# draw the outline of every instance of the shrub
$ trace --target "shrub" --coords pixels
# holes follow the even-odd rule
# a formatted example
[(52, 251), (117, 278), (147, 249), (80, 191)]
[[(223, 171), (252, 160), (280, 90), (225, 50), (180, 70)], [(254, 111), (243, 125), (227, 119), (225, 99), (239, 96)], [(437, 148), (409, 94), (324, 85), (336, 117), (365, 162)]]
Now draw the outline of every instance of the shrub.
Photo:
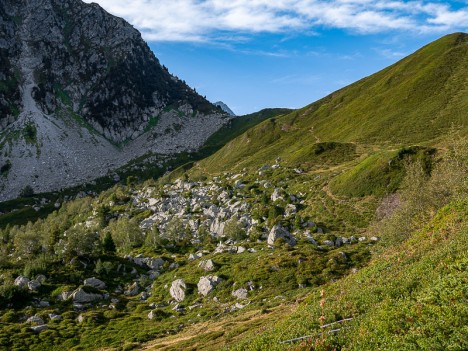
[(26, 185), (20, 192), (20, 197), (32, 197), (34, 194), (34, 190), (30, 185)]
[(247, 235), (245, 229), (240, 222), (236, 219), (233, 218), (225, 222), (224, 233), (226, 237), (236, 241), (238, 241), (246, 239)]

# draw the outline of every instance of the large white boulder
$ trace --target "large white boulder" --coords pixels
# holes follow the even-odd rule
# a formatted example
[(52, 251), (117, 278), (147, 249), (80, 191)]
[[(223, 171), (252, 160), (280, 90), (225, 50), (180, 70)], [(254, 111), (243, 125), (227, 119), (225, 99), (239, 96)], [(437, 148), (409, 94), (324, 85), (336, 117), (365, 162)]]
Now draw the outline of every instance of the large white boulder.
[(268, 235), (267, 244), (273, 246), (278, 239), (283, 239), (288, 245), (292, 246), (296, 245), (296, 240), (294, 236), (287, 230), (281, 226), (275, 224)]
[(199, 281), (197, 285), (199, 293), (205, 296), (209, 294), (215, 287), (217, 285), (221, 282), (221, 278), (217, 276), (202, 276)]
[(173, 281), (170, 289), (170, 293), (171, 297), (175, 299), (178, 302), (182, 302), (185, 298), (185, 293), (186, 285), (183, 279), (178, 279), (174, 281)]

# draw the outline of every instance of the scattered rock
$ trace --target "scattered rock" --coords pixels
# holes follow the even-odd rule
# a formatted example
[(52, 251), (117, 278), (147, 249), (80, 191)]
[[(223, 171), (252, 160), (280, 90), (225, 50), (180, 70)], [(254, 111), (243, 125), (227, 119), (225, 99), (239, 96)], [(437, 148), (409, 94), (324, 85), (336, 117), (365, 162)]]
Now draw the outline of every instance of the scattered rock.
[(337, 247), (339, 247), (343, 245), (343, 241), (341, 237), (337, 237), (335, 240), (334, 245)]
[(318, 244), (313, 237), (309, 236), (306, 236), (305, 239), (307, 241), (313, 245), (318, 245)]
[(25, 321), (28, 323), (39, 325), (43, 325), (44, 324), (44, 320), (39, 316), (35, 315), (30, 317)]
[(145, 263), (150, 269), (155, 270), (161, 270), (165, 262), (162, 258), (148, 258)]
[(143, 301), (147, 300), (151, 295), (147, 292), (143, 292), (140, 294), (140, 298), (139, 299)]
[(238, 246), (237, 248), (237, 252), (238, 254), (242, 253), (246, 251), (246, 248), (242, 246)]
[(33, 281), (29, 281), (27, 284), (29, 290), (34, 291), (38, 290), (41, 285), (41, 283), (40, 282), (36, 280), (31, 280)]
[(179, 264), (175, 262), (174, 262), (169, 265), (169, 269), (171, 270), (179, 268)]
[(133, 284), (128, 287), (124, 293), (124, 295), (129, 296), (134, 296), (138, 295), (139, 291), (139, 287), (137, 283), (135, 281)]
[(31, 326), (29, 329), (34, 332), (40, 332), (48, 329), (50, 328), (46, 325), (40, 325), (36, 326)]
[(66, 292), (61, 292), (61, 293), (57, 295), (57, 300), (62, 301), (66, 301), (69, 297), (70, 299), (70, 297), (72, 293), (68, 291), (64, 291)]
[(188, 258), (189, 261), (192, 261), (198, 259), (203, 255), (200, 254), (190, 254)]
[(185, 293), (186, 285), (183, 279), (178, 279), (174, 281), (173, 281), (170, 289), (170, 293), (171, 297), (175, 299), (178, 302), (182, 302), (185, 298)]
[(81, 303), (88, 303), (97, 301), (105, 299), (104, 298), (103, 294), (88, 293), (84, 290), (81, 287), (73, 292), (71, 296), (74, 302)]
[(199, 293), (205, 296), (209, 294), (215, 287), (215, 286), (221, 282), (221, 278), (217, 276), (204, 276), (202, 277), (201, 277), (197, 285)]
[(198, 267), (199, 267), (205, 270), (206, 271), (214, 271), (216, 267), (215, 266), (214, 262), (210, 259), (206, 260), (202, 260), (199, 264)]
[(50, 320), (54, 321), (58, 321), (62, 320), (62, 316), (54, 313), (51, 313), (47, 316), (49, 316)]
[(271, 196), (271, 200), (274, 202), (278, 201), (279, 200), (283, 200), (283, 196), (282, 196), (284, 191), (283, 190), (279, 188), (275, 188)]
[(180, 312), (184, 312), (185, 310), (185, 308), (180, 306), (181, 305), (177, 304), (172, 308), (172, 310), (180, 313)]
[(14, 284), (16, 286), (22, 287), (27, 285), (31, 281), (26, 277), (22, 276), (19, 276), (15, 279)]
[(285, 209), (285, 215), (288, 216), (292, 216), (296, 214), (297, 213), (297, 209), (295, 205), (291, 204), (288, 204)]
[(271, 230), (268, 236), (268, 237), (267, 241), (268, 245), (273, 246), (278, 239), (283, 239), (288, 245), (292, 246), (296, 245), (296, 239), (284, 228), (278, 225), (275, 225)]
[(194, 309), (202, 306), (203, 305), (199, 302), (195, 302), (194, 304), (188, 307), (190, 309), (188, 310), (192, 310)]
[(241, 288), (232, 292), (232, 296), (236, 297), (238, 299), (247, 299), (248, 292), (245, 288)]
[(46, 280), (47, 278), (43, 275), (41, 274), (37, 276), (35, 280), (39, 282), (41, 284), (43, 284)]
[(94, 277), (92, 277), (84, 280), (84, 285), (86, 286), (90, 286), (94, 288), (99, 289), (101, 290), (106, 288), (106, 284), (102, 281), (101, 280)]

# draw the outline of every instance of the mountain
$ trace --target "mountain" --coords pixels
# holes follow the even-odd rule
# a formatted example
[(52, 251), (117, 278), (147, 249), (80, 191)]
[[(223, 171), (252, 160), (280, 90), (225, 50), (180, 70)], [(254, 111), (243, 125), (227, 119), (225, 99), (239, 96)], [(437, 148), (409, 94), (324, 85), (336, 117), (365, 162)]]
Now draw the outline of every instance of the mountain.
[(0, 200), (16, 197), (27, 184), (37, 192), (49, 191), (79, 184), (101, 176), (145, 154), (173, 155), (182, 151), (191, 151), (201, 146), (207, 137), (220, 128), (229, 119), (214, 106), (162, 66), (141, 37), (140, 33), (122, 19), (110, 15), (96, 4), (86, 4), (79, 0), (54, 0), (20, 1), (5, 0), (0, 5), (0, 51), (0, 165), (2, 172), (0, 179)]
[[(210, 137), (199, 152), (212, 152), (231, 139), (235, 138), (210, 157), (196, 164), (188, 163), (164, 177), (144, 182), (122, 182), (100, 193), (80, 193), (72, 199), (62, 193), (14, 200), (16, 204), (30, 203), (21, 210), (0, 215), (0, 349), (11, 350), (206, 350), (411, 350), (415, 349), (466, 350), (466, 262), (468, 224), (468, 139), (464, 117), (455, 128), (449, 125), (467, 115), (463, 97), (457, 97), (465, 77), (466, 40), (458, 33), (441, 39), (384, 71), (363, 80), (301, 110), (271, 109), (231, 120)], [(417, 84), (409, 90), (431, 105), (433, 122), (418, 130), (418, 119), (407, 121), (390, 110), (379, 110), (384, 102), (391, 110), (409, 109), (409, 97), (397, 95), (398, 89), (380, 91), (390, 101), (381, 101), (364, 109), (363, 101), (378, 90), (374, 85), (400, 78), (409, 84), (416, 74), (434, 101), (426, 101)], [(346, 119), (356, 98), (369, 120), (368, 127), (380, 125), (366, 140), (360, 138), (370, 132), (359, 127), (363, 119)], [(327, 132), (321, 122), (323, 108), (334, 127)], [(426, 104), (410, 116), (428, 120)], [(446, 65), (427, 69), (427, 65), (443, 57)], [(340, 105), (340, 94), (352, 94), (353, 98)], [(418, 69), (409, 70), (408, 61), (417, 66), (420, 60), (427, 63)], [(390, 115), (402, 128), (385, 124)], [(448, 78), (433, 82), (442, 72), (451, 72)], [(444, 113), (445, 124), (436, 121), (437, 113)], [(386, 128), (390, 129), (402, 139), (395, 141)], [(54, 212), (37, 219), (50, 206)], [(454, 92), (443, 99), (439, 91)], [(24, 221), (32, 213), (37, 220)], [(249, 124), (254, 126), (236, 137)], [(356, 86), (366, 86), (359, 95)], [(322, 128), (320, 136), (311, 127)]]
[(468, 87), (466, 79), (468, 68), (468, 33), (456, 33), (440, 38), (391, 66), (331, 94), (326, 97), (290, 114), (261, 123), (227, 145), (219, 152), (201, 163), (199, 168), (205, 171), (216, 172), (224, 170), (240, 169), (250, 166), (260, 167), (264, 162), (272, 162), (278, 157), (293, 162), (316, 158), (316, 146), (321, 143), (333, 142), (338, 143), (352, 143), (367, 148), (384, 148), (388, 146), (393, 149), (412, 144), (435, 145), (443, 142), (452, 126), (465, 136), (468, 132), (468, 121), (467, 117), (468, 105)]
[(230, 109), (228, 105), (221, 101), (219, 101), (213, 104), (219, 107), (225, 112), (229, 114), (231, 116), (236, 116), (236, 114)]

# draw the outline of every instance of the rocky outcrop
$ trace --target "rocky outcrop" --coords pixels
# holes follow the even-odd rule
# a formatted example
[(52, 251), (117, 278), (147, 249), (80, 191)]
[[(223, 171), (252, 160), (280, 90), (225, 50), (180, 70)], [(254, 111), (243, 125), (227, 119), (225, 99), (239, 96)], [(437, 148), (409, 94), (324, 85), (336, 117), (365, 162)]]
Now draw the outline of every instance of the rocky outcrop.
[[(150, 152), (164, 156), (198, 149), (209, 136), (227, 122), (229, 117), (168, 71), (158, 60), (143, 40), (139, 32), (122, 19), (109, 14), (96, 4), (87, 4), (79, 0), (49, 0), (21, 1), (5, 0), (0, 3), (0, 134), (0, 166), (3, 170), (0, 179), (0, 201), (15, 197), (25, 185), (30, 185), (35, 192), (50, 191), (83, 183), (104, 175), (134, 159)], [(116, 148), (115, 144), (123, 144), (123, 148)]]

